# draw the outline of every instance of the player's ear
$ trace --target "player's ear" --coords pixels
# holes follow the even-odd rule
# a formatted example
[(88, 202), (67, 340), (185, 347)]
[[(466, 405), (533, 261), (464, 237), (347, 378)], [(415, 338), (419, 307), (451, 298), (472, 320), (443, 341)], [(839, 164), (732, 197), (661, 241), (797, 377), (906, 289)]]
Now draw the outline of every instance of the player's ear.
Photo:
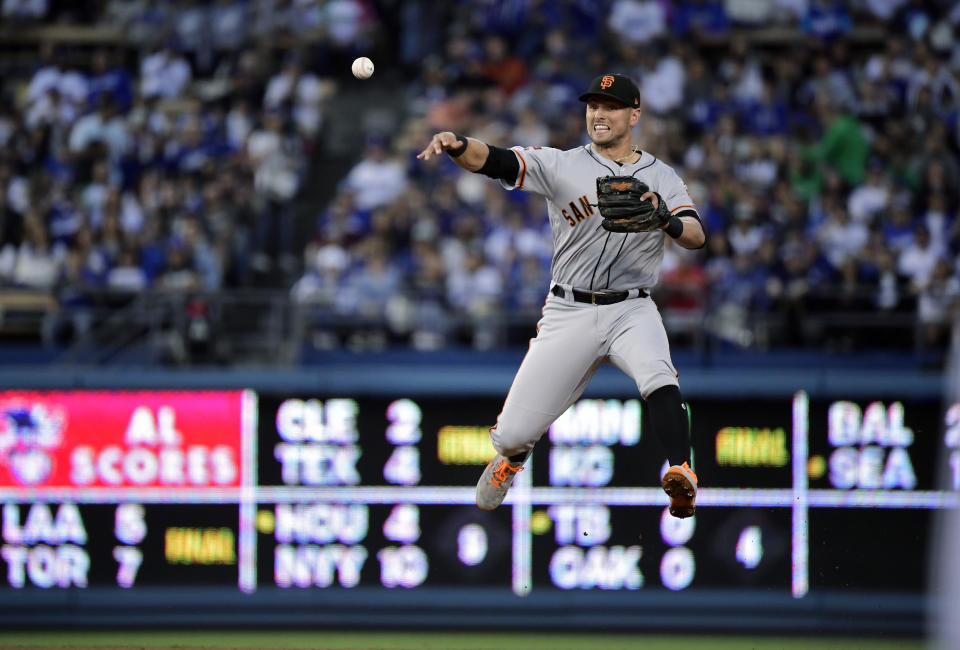
[(631, 126), (635, 126), (639, 121), (641, 114), (641, 109), (631, 109), (630, 124)]

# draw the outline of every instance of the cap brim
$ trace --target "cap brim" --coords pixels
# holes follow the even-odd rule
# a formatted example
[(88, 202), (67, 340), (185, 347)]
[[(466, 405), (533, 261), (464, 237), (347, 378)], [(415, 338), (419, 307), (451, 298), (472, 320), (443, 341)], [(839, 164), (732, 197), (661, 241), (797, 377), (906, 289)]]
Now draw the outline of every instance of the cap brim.
[(630, 104), (623, 101), (620, 97), (604, 92), (588, 92), (579, 96), (579, 101), (583, 102), (587, 102), (590, 97), (602, 97), (613, 100), (625, 107), (630, 107)]

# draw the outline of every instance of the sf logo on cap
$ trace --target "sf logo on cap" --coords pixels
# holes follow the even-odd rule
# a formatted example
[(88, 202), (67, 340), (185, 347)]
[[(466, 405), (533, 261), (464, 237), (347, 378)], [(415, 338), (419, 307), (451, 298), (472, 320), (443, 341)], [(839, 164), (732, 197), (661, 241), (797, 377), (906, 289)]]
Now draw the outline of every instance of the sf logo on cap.
[(612, 86), (614, 82), (614, 77), (611, 75), (606, 75), (602, 77), (600, 85), (601, 89), (604, 90)]

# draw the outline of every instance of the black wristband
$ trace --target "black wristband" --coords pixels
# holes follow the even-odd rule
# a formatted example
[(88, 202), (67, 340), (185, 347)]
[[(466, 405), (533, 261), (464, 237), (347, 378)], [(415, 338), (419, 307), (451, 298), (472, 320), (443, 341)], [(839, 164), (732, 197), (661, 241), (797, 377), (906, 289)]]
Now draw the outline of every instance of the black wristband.
[(448, 149), (446, 152), (449, 156), (455, 158), (460, 156), (466, 151), (468, 144), (467, 138), (464, 136), (459, 134), (455, 134), (457, 139), (462, 145), (456, 149)]
[(678, 216), (671, 216), (668, 221), (666, 226), (663, 231), (672, 238), (676, 239), (682, 235), (683, 229), (683, 222)]

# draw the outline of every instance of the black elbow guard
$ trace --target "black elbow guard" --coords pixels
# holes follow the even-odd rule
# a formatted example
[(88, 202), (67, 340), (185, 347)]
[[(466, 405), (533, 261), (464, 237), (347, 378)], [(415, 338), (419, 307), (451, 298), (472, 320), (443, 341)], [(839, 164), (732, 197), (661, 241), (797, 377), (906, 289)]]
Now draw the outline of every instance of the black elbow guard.
[(519, 171), (519, 161), (513, 151), (488, 144), (489, 152), (487, 159), (481, 168), (477, 170), (477, 173), (512, 184), (516, 182)]

